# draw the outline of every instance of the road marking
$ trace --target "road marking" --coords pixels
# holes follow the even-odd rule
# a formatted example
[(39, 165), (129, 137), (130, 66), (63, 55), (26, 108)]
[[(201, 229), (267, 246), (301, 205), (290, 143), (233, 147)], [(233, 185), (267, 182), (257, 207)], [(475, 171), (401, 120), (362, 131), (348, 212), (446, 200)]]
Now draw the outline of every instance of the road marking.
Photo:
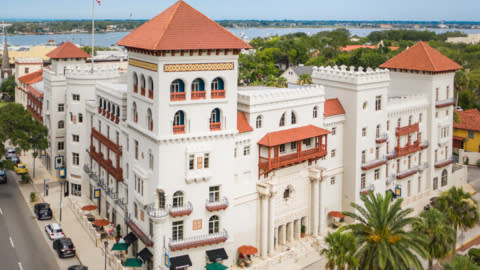
[(12, 239), (13, 238), (9, 237), (10, 243), (12, 247), (13, 248), (14, 248), (14, 244)]
[(23, 270), (23, 268), (21, 262), (18, 262), (19, 269), (22, 270)]
[(0, 215), (3, 215), (3, 212), (1, 208), (0, 209)]

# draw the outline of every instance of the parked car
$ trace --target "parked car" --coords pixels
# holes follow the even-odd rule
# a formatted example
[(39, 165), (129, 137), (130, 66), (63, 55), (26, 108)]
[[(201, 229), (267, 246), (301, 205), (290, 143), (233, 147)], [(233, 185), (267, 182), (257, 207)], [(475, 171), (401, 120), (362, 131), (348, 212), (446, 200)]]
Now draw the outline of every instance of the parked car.
[(16, 150), (13, 148), (8, 148), (6, 154), (5, 152), (5, 157), (8, 158), (13, 155), (16, 155)]
[(88, 267), (87, 266), (79, 265), (75, 265), (71, 266), (67, 269), (70, 270), (88, 270)]
[(21, 163), (19, 163), (14, 166), (15, 173), (16, 172), (18, 174), (26, 174), (28, 173), (28, 169), (26, 168), (25, 164)]
[(6, 174), (4, 170), (0, 170), (0, 184), (6, 184), (7, 182), (7, 178)]
[(50, 223), (52, 224), (48, 224), (45, 226), (45, 230), (46, 232), (48, 237), (52, 240), (61, 238), (65, 237), (63, 231), (61, 227), (58, 223)]
[(19, 160), (18, 156), (14, 155), (12, 155), (9, 157), (10, 161), (11, 161), (15, 164), (19, 164), (20, 162), (20, 158)]
[(74, 257), (75, 255), (75, 248), (70, 238), (61, 238), (53, 241), (53, 247), (57, 252), (59, 258)]
[(52, 211), (48, 203), (38, 203), (34, 205), (34, 212), (37, 217), (38, 220), (47, 220), (52, 219)]

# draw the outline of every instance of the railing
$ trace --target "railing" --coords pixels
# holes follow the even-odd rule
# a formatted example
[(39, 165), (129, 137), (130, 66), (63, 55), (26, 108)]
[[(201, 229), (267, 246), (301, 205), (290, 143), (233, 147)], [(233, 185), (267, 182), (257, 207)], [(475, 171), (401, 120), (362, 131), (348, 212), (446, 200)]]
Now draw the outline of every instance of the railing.
[(269, 159), (264, 157), (260, 157), (259, 162), (259, 169), (263, 169), (265, 173), (267, 173), (272, 170), (278, 168), (305, 161), (307, 160), (320, 158), (327, 155), (327, 145), (320, 145), (317, 149), (317, 147), (307, 150), (301, 151), (300, 153), (296, 152), (291, 154), (284, 155), (277, 158), (273, 158)]
[(185, 125), (174, 125), (173, 128), (173, 133), (176, 134), (181, 134), (185, 133)]
[(141, 87), (141, 95), (144, 96), (145, 96), (145, 91), (146, 93), (145, 87)]
[(387, 184), (390, 184), (394, 182), (397, 178), (397, 174), (390, 174), (387, 178), (386, 180)]
[(454, 163), (454, 159), (453, 156), (450, 156), (450, 157), (444, 160), (435, 162), (434, 166), (436, 167), (434, 168), (441, 168)]
[(221, 122), (211, 122), (210, 125), (210, 130), (213, 131), (220, 130), (221, 128)]
[(189, 237), (177, 240), (173, 240), (172, 238), (169, 238), (169, 247), (171, 251), (175, 251), (203, 246), (216, 244), (224, 242), (228, 239), (228, 234), (225, 229), (220, 232), (211, 234), (206, 234), (197, 236)]
[(421, 164), (418, 166), (419, 171), (422, 171), (428, 168), (428, 162), (425, 162)]
[(124, 198), (121, 198), (117, 200), (116, 199), (115, 204), (116, 204), (123, 210), (125, 211), (126, 209), (126, 203)]
[(375, 188), (373, 184), (369, 185), (368, 187), (361, 189), (360, 194), (367, 195), (370, 193), (375, 191)]
[(92, 173), (94, 172), (90, 173), (89, 174), (90, 178), (96, 183), (98, 184), (99, 182), (99, 177), (95, 174), (97, 173)]
[(171, 92), (170, 95), (170, 100), (173, 101), (179, 101), (184, 100), (186, 99), (186, 95), (185, 92)]
[(154, 203), (147, 205), (147, 209), (146, 211), (148, 216), (149, 216), (156, 219), (163, 218), (169, 215), (169, 209), (167, 208), (158, 208), (157, 205), (159, 204), (155, 203)]
[(225, 98), (225, 92), (226, 94), (225, 90), (211, 90), (211, 98), (214, 99), (221, 98)]
[(94, 128), (92, 128), (91, 132), (91, 136), (92, 136), (110, 149), (118, 155), (122, 155), (122, 146), (118, 144), (115, 143)]
[(96, 152), (94, 147), (92, 146), (91, 145), (89, 154), (94, 160), (110, 174), (120, 182), (123, 178), (123, 169), (120, 167), (114, 167), (111, 160), (105, 160), (102, 153), (98, 153)]
[(440, 108), (450, 106), (455, 104), (455, 98), (449, 98), (451, 99), (439, 100), (441, 101), (436, 101), (436, 108)]
[(91, 171), (90, 167), (86, 164), (84, 164), (83, 169), (85, 173), (89, 174)]
[(115, 190), (112, 188), (107, 188), (106, 193), (111, 199), (116, 200), (118, 199), (118, 193), (113, 191)]
[(412, 124), (402, 127), (397, 127), (396, 130), (395, 135), (398, 136), (406, 135), (411, 133), (419, 131), (419, 124), (417, 123), (413, 124)]
[(370, 161), (363, 164), (362, 165), (362, 170), (369, 170), (383, 165), (386, 164), (387, 160), (387, 157), (385, 156), (379, 159)]
[(208, 198), (206, 201), (206, 209), (211, 212), (221, 210), (228, 208), (229, 204), (227, 197), (223, 197), (221, 200), (215, 201), (210, 201)]
[(191, 98), (192, 100), (197, 99), (204, 99), (206, 96), (206, 91), (192, 91), (191, 96)]
[(377, 138), (376, 136), (376, 143), (385, 143), (388, 139), (388, 134), (386, 133), (382, 133), (384, 134), (380, 134)]
[(420, 145), (420, 147), (422, 150), (428, 148), (429, 144), (429, 142), (430, 141), (427, 140), (423, 141)]
[(415, 167), (411, 168), (405, 171), (401, 172), (397, 174), (396, 178), (400, 180), (415, 174), (419, 171), (418, 167)]
[(411, 144), (407, 145), (403, 147), (399, 147), (397, 146), (396, 145), (395, 150), (397, 154), (397, 157), (399, 157), (407, 155), (418, 151), (421, 150), (419, 141), (418, 140)]
[(138, 85), (135, 84), (134, 83), (133, 88), (134, 93), (138, 93)]
[(105, 183), (103, 179), (100, 179), (98, 183), (98, 184), (101, 189), (105, 189)]
[(187, 203), (180, 206), (176, 206), (170, 205), (168, 207), (170, 216), (174, 217), (178, 217), (182, 216), (189, 215), (191, 214), (193, 210), (193, 206), (191, 202), (187, 202)]
[(148, 97), (151, 99), (153, 99), (153, 91), (154, 90), (150, 89), (148, 91)]

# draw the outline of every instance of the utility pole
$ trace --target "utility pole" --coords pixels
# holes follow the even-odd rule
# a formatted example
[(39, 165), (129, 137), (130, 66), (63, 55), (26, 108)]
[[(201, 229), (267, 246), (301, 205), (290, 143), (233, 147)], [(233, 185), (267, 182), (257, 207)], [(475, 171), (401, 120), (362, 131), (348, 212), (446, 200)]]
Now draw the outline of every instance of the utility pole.
[(61, 180), (59, 181), (60, 185), (60, 201), (59, 216), (60, 224), (62, 220), (62, 201), (63, 193), (62, 195), (63, 191), (62, 193), (63, 180)]

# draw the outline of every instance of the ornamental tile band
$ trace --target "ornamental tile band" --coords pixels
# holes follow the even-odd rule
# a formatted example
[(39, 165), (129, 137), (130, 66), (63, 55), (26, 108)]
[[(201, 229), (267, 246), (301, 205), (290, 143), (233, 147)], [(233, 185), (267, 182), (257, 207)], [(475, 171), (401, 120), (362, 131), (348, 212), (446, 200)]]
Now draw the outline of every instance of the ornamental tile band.
[(164, 72), (181, 72), (202, 71), (212, 71), (233, 70), (234, 68), (234, 63), (232, 62), (224, 62), (222, 63), (213, 63), (191, 64), (168, 64), (164, 65)]
[(133, 59), (129, 59), (129, 65), (145, 69), (149, 70), (154, 71), (156, 72), (158, 69), (158, 65), (156, 64), (151, 63), (139, 60)]

